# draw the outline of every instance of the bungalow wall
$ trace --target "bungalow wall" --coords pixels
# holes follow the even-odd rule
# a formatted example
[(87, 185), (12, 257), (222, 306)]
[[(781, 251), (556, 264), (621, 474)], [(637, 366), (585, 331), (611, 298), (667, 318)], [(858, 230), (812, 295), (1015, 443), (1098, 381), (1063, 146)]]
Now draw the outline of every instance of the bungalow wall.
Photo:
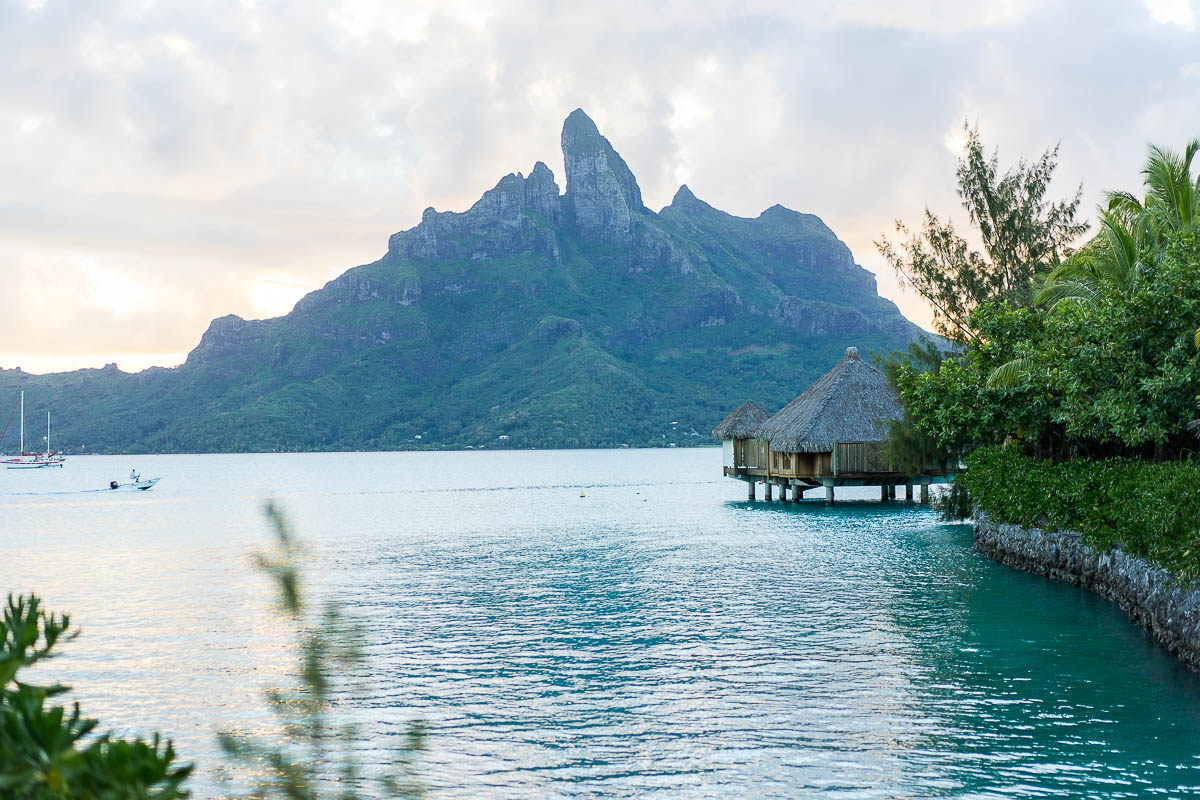
[(882, 442), (850, 442), (837, 444), (832, 455), (832, 470), (834, 474), (877, 473), (884, 473), (893, 471), (891, 467), (885, 463), (882, 452)]
[(734, 465), (740, 469), (766, 469), (768, 464), (769, 447), (767, 441), (755, 439), (734, 439), (733, 444), (733, 451)]
[(784, 453), (771, 451), (771, 474), (783, 477), (811, 477), (819, 475), (827, 475), (831, 473), (831, 453)]

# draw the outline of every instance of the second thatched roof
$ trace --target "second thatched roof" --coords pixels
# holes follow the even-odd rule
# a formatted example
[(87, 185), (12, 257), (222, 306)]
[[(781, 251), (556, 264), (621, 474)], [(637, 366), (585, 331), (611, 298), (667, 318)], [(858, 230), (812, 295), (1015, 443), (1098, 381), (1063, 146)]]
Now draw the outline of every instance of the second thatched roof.
[(713, 435), (717, 440), (734, 439), (744, 439), (753, 438), (756, 429), (770, 417), (769, 413), (752, 401), (747, 401), (732, 412), (712, 431)]
[(883, 374), (862, 360), (855, 347), (849, 347), (841, 362), (776, 414), (761, 424), (755, 432), (755, 437), (769, 441), (772, 452), (831, 452), (838, 442), (877, 442), (885, 438), (887, 421), (901, 418), (902, 407), (898, 398), (889, 386)]

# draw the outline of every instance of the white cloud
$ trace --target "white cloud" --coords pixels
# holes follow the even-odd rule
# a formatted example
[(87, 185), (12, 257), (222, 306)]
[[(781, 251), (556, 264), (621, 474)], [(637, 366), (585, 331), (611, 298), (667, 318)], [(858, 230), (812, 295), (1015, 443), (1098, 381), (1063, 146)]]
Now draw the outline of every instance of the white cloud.
[(1178, 26), (1189, 31), (1195, 28), (1195, 18), (1192, 7), (1192, 0), (1142, 0), (1152, 20), (1157, 23)]
[(148, 308), (153, 298), (136, 273), (129, 273), (99, 266), (91, 259), (85, 259), (83, 264), (76, 268), (86, 282), (83, 301), (118, 318), (128, 317)]
[[(27, 4), (0, 8), (0, 49), (6, 56), (0, 91), (0, 184), (6, 188), (0, 203), (0, 313), (15, 323), (0, 330), (0, 366), (28, 365), (33, 357), (93, 365), (143, 352), (171, 359), (193, 347), (213, 317), (273, 315), (344, 269), (381, 256), (389, 234), (418, 222), (422, 208), (464, 209), (504, 174), (546, 160), (563, 184), (558, 131), (568, 111), (583, 105), (630, 164), (651, 208), (667, 204), (681, 181), (717, 207), (751, 217), (776, 202), (822, 216), (918, 322), (929, 318), (917, 299), (901, 296), (871, 244), (898, 217), (915, 222), (925, 204), (944, 214), (956, 208), (952, 170), (963, 119), (975, 122), (1006, 163), (1062, 141), (1061, 194), (1086, 179), (1086, 206), (1104, 189), (1135, 185), (1148, 139), (1177, 147), (1200, 132), (1194, 44), (1178, 33), (1192, 21), (1191, 4), (1062, 3), (850, 0), (643, 3), (625, 0), (577, 6), (548, 0), (369, 2), (238, 3), (220, 13), (203, 4), (115, 2), (102, 4)], [(53, 308), (43, 307), (46, 285), (60, 286)], [(41, 325), (34, 309), (50, 310), (57, 325)]]

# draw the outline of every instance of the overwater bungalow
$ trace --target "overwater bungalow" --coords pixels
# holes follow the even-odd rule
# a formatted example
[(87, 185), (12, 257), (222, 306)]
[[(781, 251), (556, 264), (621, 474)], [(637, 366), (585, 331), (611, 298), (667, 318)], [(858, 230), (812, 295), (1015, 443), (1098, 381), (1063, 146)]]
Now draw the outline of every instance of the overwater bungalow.
[(713, 430), (713, 436), (722, 442), (724, 465), (735, 467), (746, 475), (764, 476), (768, 474), (768, 451), (766, 442), (755, 438), (755, 431), (771, 416), (766, 410), (752, 401), (747, 401), (732, 412)]
[(793, 501), (800, 501), (805, 490), (824, 487), (827, 503), (833, 504), (835, 486), (881, 486), (881, 500), (894, 499), (896, 486), (905, 486), (905, 499), (913, 500), (913, 486), (921, 486), (921, 502), (928, 502), (928, 484), (945, 481), (945, 469), (933, 464), (916, 474), (901, 473), (886, 463), (880, 449), (890, 421), (900, 419), (904, 409), (883, 374), (861, 359), (856, 347), (848, 347), (841, 362), (780, 411), (754, 425), (752, 421), (765, 411), (753, 403), (743, 404), (712, 431), (723, 443), (724, 475), (747, 482), (749, 499), (754, 501), (756, 483), (763, 482), (765, 500), (771, 500), (774, 487), (784, 501), (790, 489)]

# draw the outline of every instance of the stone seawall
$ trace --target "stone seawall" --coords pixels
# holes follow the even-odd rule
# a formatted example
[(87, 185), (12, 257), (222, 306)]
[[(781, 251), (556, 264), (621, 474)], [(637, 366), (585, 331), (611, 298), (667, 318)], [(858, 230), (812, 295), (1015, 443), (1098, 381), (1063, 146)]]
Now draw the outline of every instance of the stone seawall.
[(1081, 586), (1115, 602), (1136, 622), (1148, 630), (1155, 638), (1193, 670), (1200, 671), (1200, 589), (1183, 589), (1176, 586), (1167, 572), (1117, 549), (1101, 554), (1082, 544), (1078, 533), (1067, 531), (1047, 531), (994, 522), (978, 512), (974, 520), (975, 547), (990, 558), (1008, 566)]

